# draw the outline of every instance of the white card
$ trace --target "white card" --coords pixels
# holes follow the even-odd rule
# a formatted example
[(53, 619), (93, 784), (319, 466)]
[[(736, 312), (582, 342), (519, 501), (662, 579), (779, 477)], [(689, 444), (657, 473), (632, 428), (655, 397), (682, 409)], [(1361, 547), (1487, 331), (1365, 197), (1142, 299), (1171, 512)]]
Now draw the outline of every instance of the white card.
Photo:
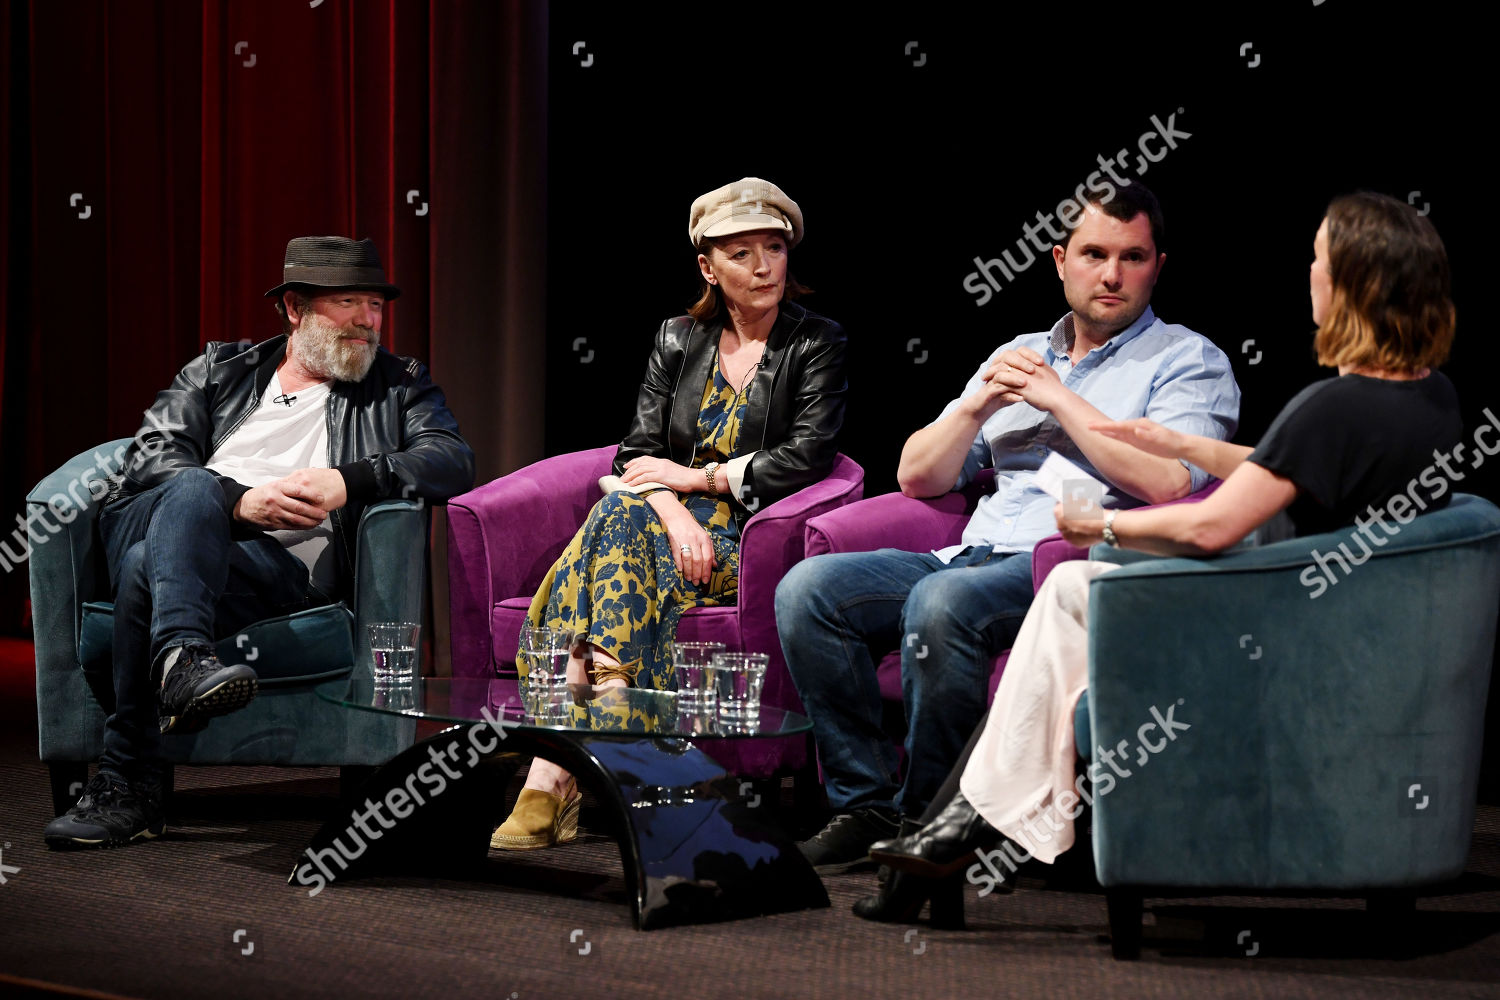
[(1102, 517), (1105, 488), (1101, 482), (1057, 452), (1052, 452), (1037, 471), (1036, 482), (1038, 487), (1064, 505), (1066, 515), (1072, 517)]

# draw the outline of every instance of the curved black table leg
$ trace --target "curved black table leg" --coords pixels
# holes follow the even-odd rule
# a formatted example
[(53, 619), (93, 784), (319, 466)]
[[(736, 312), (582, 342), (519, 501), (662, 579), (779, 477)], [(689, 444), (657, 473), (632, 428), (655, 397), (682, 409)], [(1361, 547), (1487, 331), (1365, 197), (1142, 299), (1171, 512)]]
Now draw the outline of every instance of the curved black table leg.
[(352, 811), (323, 825), (300, 857), (288, 881), (316, 892), (337, 879), (381, 873), (464, 875), (486, 861), (490, 835), (501, 820), (507, 786), (517, 767), (534, 756), (545, 758), (571, 771), (602, 802), (618, 842), (636, 926), (642, 930), (682, 923), (705, 922), (830, 905), (822, 883), (793, 843), (761, 817), (758, 803), (741, 799), (740, 783), (686, 739), (643, 737), (633, 740), (541, 730), (506, 729), (498, 735), (484, 724), (451, 728), (408, 748), (374, 774), (355, 797)]

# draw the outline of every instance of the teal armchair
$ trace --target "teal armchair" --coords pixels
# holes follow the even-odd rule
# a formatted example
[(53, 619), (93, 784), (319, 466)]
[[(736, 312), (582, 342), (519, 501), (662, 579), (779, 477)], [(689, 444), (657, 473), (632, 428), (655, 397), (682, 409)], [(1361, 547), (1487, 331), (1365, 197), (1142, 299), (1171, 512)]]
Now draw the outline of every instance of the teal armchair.
[[(1372, 908), (1399, 915), (1413, 910), (1416, 888), (1457, 877), (1464, 870), (1473, 826), (1486, 701), (1500, 607), (1500, 509), (1478, 496), (1456, 495), (1446, 509), (1418, 516), (1379, 546), (1358, 566), (1344, 556), (1365, 552), (1345, 531), (1295, 539), (1210, 559), (1135, 560), (1091, 583), (1090, 684), (1076, 716), (1079, 749), (1126, 747), (1114, 762), (1130, 774), (1095, 783), (1093, 846), (1098, 877), (1108, 896), (1111, 934), (1117, 958), (1138, 954), (1143, 896), (1246, 891), (1365, 896)], [(1158, 716), (1169, 716), (1177, 726), (1168, 740), (1162, 731)]]
[[(342, 603), (259, 622), (217, 643), (225, 662), (247, 662), (260, 673), (260, 693), (247, 709), (215, 721), (201, 733), (163, 737), (163, 754), (174, 764), (264, 764), (361, 768), (383, 763), (413, 742), (412, 722), (345, 710), (317, 698), (314, 685), (336, 677), (369, 678), (373, 673), (364, 626), (373, 621), (420, 621), (425, 583), (429, 515), (419, 500), (386, 500), (367, 507), (358, 530), (353, 608)], [(49, 766), (55, 812), (64, 812), (76, 798), (89, 763), (101, 755), (104, 722), (113, 705), (110, 653), (112, 626), (108, 573), (96, 523), (103, 478), (118, 467), (129, 438), (113, 441), (74, 457), (38, 484), (27, 497), (28, 517), (33, 526), (29, 563), (36, 656), (40, 759)]]

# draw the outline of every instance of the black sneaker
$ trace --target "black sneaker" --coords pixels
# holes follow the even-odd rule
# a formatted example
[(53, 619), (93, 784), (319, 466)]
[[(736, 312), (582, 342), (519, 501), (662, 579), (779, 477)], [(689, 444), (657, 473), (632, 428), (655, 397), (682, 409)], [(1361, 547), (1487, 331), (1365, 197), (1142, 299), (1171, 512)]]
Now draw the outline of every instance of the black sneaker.
[(64, 814), (53, 819), (44, 830), (44, 838), (50, 849), (118, 847), (160, 836), (165, 830), (161, 782), (152, 778), (131, 783), (111, 772), (100, 771), (89, 782), (77, 803)]
[(894, 812), (877, 808), (861, 808), (836, 816), (817, 834), (810, 840), (799, 843), (798, 847), (819, 874), (841, 874), (863, 866), (875, 866), (869, 855), (870, 844), (897, 836), (902, 828)]
[(217, 658), (215, 648), (206, 644), (184, 646), (175, 664), (167, 673), (159, 695), (160, 733), (194, 733), (206, 727), (210, 719), (244, 708), (256, 696), (258, 679), (254, 670), (243, 664), (226, 666)]

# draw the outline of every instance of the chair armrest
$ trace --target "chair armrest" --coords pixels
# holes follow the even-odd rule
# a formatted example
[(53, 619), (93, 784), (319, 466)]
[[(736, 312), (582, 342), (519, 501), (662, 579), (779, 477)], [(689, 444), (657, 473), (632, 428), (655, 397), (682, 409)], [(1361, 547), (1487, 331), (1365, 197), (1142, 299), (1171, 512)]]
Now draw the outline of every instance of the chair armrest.
[(88, 687), (77, 657), (82, 602), (109, 598), (108, 570), (95, 526), (104, 490), (103, 478), (117, 470), (132, 439), (124, 437), (75, 456), (39, 482), (27, 496), (27, 521), (33, 541), (22, 540), (25, 549), (15, 553), (8, 545), (4, 551), (5, 560), (13, 565), (25, 558), (28, 564), (35, 645), (39, 740), (42, 759), (80, 759), (80, 748), (94, 748), (104, 713)]
[(1034, 546), (1032, 556), (1033, 589), (1038, 591), (1052, 570), (1062, 562), (1088, 558), (1090, 554), (1090, 549), (1073, 546), (1065, 541), (1062, 535), (1056, 534), (1043, 539)]
[(7, 562), (16, 563), (16, 555), (29, 561), (33, 614), (39, 670), (56, 642), (59, 661), (67, 669), (77, 669), (76, 652), (82, 602), (109, 599), (108, 573), (102, 547), (95, 527), (103, 496), (107, 489), (106, 477), (117, 470), (132, 439), (121, 438), (75, 456), (40, 481), (26, 497), (29, 540), (23, 540), (25, 553), (13, 553), (8, 546), (4, 553)]
[(510, 598), (532, 594), (601, 495), (596, 480), (609, 472), (618, 446), (613, 445), (549, 458), (516, 471), (450, 500), (447, 505), (450, 619), (453, 670), (454, 676), (485, 676), (493, 672), (490, 618), (495, 603)]
[(421, 500), (391, 499), (371, 504), (363, 512), (358, 529), (354, 587), (354, 621), (355, 677), (373, 676), (365, 627), (374, 622), (421, 622), (425, 594), (430, 513), (427, 503)]
[(963, 491), (925, 499), (910, 498), (898, 492), (867, 498), (808, 520), (804, 543), (805, 554), (809, 557), (827, 553), (858, 552), (888, 547), (911, 551), (925, 551), (942, 548), (958, 541), (979, 497), (977, 492)]
[[(790, 568), (803, 558), (806, 526), (809, 520), (857, 501), (862, 496), (864, 477), (861, 466), (841, 454), (827, 477), (755, 513), (746, 524), (741, 540), (737, 601), (742, 649), (771, 653), (773, 661), (782, 661), (781, 649), (775, 623), (775, 589)], [(762, 697), (767, 705), (798, 705), (785, 664), (768, 670)]]

